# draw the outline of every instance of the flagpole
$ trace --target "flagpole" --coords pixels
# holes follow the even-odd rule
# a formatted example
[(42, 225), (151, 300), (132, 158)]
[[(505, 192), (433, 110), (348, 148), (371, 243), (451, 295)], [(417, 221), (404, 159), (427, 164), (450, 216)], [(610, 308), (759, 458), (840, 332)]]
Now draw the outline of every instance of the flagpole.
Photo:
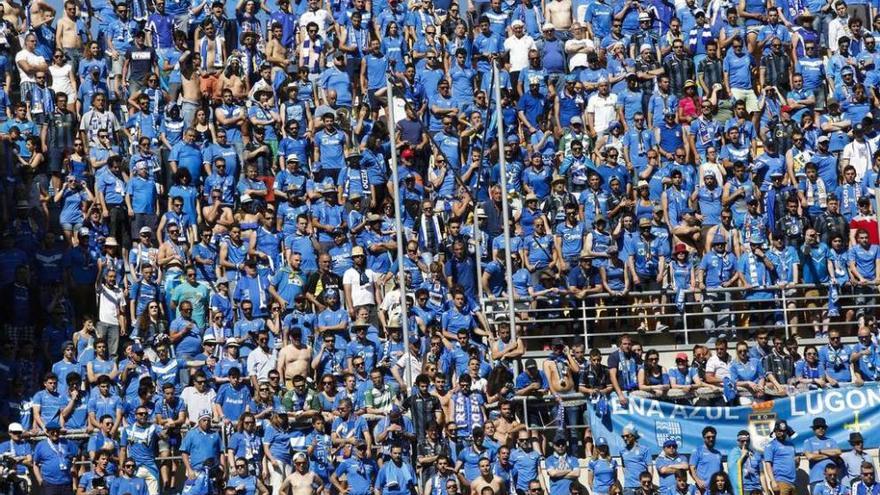
[(387, 110), (389, 139), (391, 152), (391, 163), (393, 186), (393, 194), (395, 206), (395, 223), (397, 250), (398, 277), (401, 311), (401, 324), (404, 344), (405, 366), (406, 394), (408, 394), (412, 386), (413, 381), (409, 343), (409, 331), (408, 310), (406, 300), (406, 282), (404, 266), (405, 251), (401, 213), (402, 201), (400, 193), (395, 129), (392, 76), (389, 72), (386, 81), (386, 93), (388, 103)]
[(503, 228), (504, 236), (506, 275), (508, 316), (512, 342), (516, 339), (516, 328), (514, 304), (514, 288), (512, 280), (512, 270), (510, 224), (510, 217), (506, 171), (506, 163), (504, 149), (504, 132), (501, 105), (500, 74), (497, 63), (493, 62), (493, 70), (495, 109), (495, 116), (498, 145), (498, 157), (500, 170)]

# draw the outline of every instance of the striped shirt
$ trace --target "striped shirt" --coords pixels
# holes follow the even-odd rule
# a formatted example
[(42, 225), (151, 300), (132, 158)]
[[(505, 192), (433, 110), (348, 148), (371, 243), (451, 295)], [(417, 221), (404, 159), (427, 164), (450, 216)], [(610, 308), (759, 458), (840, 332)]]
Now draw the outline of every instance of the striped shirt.
[(398, 394), (398, 388), (385, 382), (383, 389), (378, 389), (374, 386), (371, 386), (365, 393), (365, 401), (366, 407), (370, 408), (379, 409), (385, 412), (390, 412), (391, 407), (394, 403)]
[(670, 55), (664, 60), (663, 67), (670, 81), (670, 92), (678, 96), (682, 96), (684, 91), (684, 85), (686, 81), (696, 79), (695, 67), (692, 58), (688, 57), (679, 58), (674, 55)]
[(711, 89), (714, 84), (723, 84), (723, 64), (722, 60), (707, 57), (703, 60), (700, 63), (698, 72), (703, 75), (703, 80), (707, 88)]
[(783, 95), (787, 93), (789, 88), (789, 74), (791, 67), (791, 63), (788, 53), (782, 53), (776, 54), (772, 52), (763, 58), (762, 68), (765, 70), (764, 86), (775, 86), (779, 91)]

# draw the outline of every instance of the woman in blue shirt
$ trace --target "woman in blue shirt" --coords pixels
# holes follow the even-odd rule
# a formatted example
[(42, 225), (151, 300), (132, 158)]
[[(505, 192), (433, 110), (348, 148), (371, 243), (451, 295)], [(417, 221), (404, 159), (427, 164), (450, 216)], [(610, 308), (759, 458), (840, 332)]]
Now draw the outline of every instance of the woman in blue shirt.
[(85, 187), (85, 183), (78, 181), (74, 175), (68, 175), (66, 181), (56, 193), (53, 199), (56, 204), (61, 204), (61, 209), (59, 220), (62, 227), (64, 236), (67, 242), (74, 247), (78, 245), (78, 238), (75, 234), (82, 227), (84, 219), (83, 208), (84, 203), (92, 202), (94, 199), (88, 187)]
[(599, 437), (596, 441), (595, 445), (594, 458), (588, 462), (587, 481), (593, 495), (607, 495), (617, 478), (617, 461), (611, 457), (607, 440), (603, 437)]
[(659, 353), (655, 350), (648, 350), (645, 355), (644, 366), (638, 372), (638, 377), (639, 391), (646, 392), (651, 396), (657, 398), (663, 397), (670, 388), (670, 381), (667, 373), (659, 363)]

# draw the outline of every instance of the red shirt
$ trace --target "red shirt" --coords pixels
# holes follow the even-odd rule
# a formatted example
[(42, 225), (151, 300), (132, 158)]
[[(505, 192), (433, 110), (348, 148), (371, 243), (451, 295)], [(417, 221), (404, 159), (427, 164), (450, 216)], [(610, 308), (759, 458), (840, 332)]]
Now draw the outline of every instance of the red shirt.
[(869, 217), (857, 216), (850, 221), (850, 229), (854, 231), (860, 229), (866, 230), (869, 236), (869, 243), (873, 245), (880, 245), (880, 234), (878, 234), (878, 225), (876, 217), (872, 216)]

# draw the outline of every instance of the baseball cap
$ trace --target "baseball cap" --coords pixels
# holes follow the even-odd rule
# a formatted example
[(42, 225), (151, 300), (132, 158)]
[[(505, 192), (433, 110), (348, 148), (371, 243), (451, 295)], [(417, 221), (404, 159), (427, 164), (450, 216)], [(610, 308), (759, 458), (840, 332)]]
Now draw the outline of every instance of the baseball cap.
[(688, 357), (686, 353), (682, 352), (676, 354), (675, 359), (677, 361), (688, 361)]
[(13, 422), (8, 425), (8, 427), (7, 431), (10, 433), (22, 433), (24, 432), (24, 428), (21, 424), (17, 422)]
[(537, 364), (535, 360), (530, 358), (531, 359), (526, 360), (525, 364), (525, 368), (528, 369), (535, 369), (537, 368)]

